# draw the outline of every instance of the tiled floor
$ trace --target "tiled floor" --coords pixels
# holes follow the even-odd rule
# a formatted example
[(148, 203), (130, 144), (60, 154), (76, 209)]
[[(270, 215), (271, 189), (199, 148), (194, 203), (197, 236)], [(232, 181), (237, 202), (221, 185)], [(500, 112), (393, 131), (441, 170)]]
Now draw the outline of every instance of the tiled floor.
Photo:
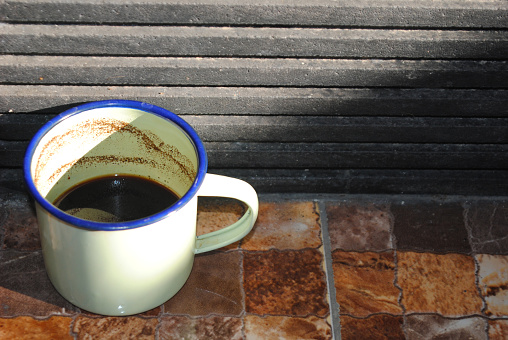
[[(260, 214), (254, 230), (242, 241), (214, 252), (198, 256), (189, 281), (175, 297), (151, 311), (131, 317), (103, 317), (82, 311), (68, 303), (54, 290), (45, 273), (36, 224), (29, 199), (24, 193), (0, 188), (0, 339), (9, 339), (272, 339), (508, 339), (508, 200), (483, 198), (443, 197), (335, 196), (261, 195)], [(201, 199), (198, 221), (200, 233), (234, 222), (243, 212), (243, 206), (229, 200)]]

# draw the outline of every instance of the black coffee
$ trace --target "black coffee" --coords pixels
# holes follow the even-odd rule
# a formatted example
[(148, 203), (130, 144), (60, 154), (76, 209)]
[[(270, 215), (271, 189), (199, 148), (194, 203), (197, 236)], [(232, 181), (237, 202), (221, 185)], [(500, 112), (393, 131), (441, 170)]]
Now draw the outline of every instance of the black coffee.
[(147, 178), (127, 175), (112, 175), (92, 179), (72, 187), (59, 197), (54, 203), (58, 208), (74, 216), (98, 222), (118, 222), (135, 220), (147, 217), (168, 208), (180, 198), (169, 189)]

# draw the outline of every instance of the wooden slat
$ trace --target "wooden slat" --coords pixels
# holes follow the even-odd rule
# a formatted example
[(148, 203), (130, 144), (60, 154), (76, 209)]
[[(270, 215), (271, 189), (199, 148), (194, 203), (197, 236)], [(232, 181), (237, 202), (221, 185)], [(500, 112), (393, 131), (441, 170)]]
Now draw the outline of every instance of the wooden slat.
[[(286, 116), (317, 115), (332, 116), (392, 116), (411, 117), (426, 116), (445, 117), (450, 116), (473, 117), (508, 117), (508, 90), (448, 89), (393, 89), (371, 88), (296, 88), (204, 87), (145, 87), (137, 86), (127, 87), (107, 86), (30, 86), (20, 85), (14, 86), (0, 85), (0, 113), (24, 113), (38, 111), (50, 113), (59, 113), (82, 102), (112, 99), (125, 99), (142, 101), (163, 107), (180, 115), (281, 115)], [(13, 117), (6, 121), (15, 124), (17, 118)]]
[[(300, 168), (343, 169), (365, 168), (378, 169), (390, 169), (396, 164), (398, 168), (405, 169), (505, 169), (508, 165), (508, 146), (483, 144), (479, 145), (461, 144), (425, 144), (421, 145), (409, 144), (377, 144), (363, 143), (359, 144), (313, 143), (213, 143), (205, 143), (210, 168), (256, 168), (260, 169), (279, 168), (296, 169)], [(15, 167), (21, 167), (23, 158), (28, 142), (20, 141), (0, 141), (0, 166)]]
[(134, 26), (85, 26), (63, 25), (21, 25), (5, 24), (0, 26), (0, 53), (9, 54), (89, 55), (102, 56), (108, 55), (141, 56), (170, 56), (277, 57), (390, 58), (461, 59), (504, 59), (508, 50), (508, 35), (506, 31), (482, 30), (410, 30), (291, 28), (214, 27)]
[(312, 60), (304, 59), (219, 58), (87, 57), (38, 56), (27, 56), (7, 55), (0, 57), (0, 83), (19, 84), (134, 85), (221, 86), (265, 86), (352, 87), (366, 86), (374, 87), (479, 88), (508, 88), (508, 62), (498, 61), (386, 60), (348, 60), (326, 59)]
[(233, 25), (340, 26), (364, 27), (508, 27), (506, 19), (508, 8), (506, 1), (501, 0), (477, 1), (447, 0), (344, 0), (339, 2), (330, 0), (296, 0), (291, 1), (275, 0), (260, 0), (253, 2), (245, 2), (230, 0), (182, 0), (178, 1), (154, 0), (135, 1), (131, 0), (92, 0), (86, 1), (64, 0), (56, 1), (36, 0), (5, 0), (0, 3), (0, 12), (4, 21), (13, 22), (87, 23), (104, 23), (213, 25), (218, 24)]

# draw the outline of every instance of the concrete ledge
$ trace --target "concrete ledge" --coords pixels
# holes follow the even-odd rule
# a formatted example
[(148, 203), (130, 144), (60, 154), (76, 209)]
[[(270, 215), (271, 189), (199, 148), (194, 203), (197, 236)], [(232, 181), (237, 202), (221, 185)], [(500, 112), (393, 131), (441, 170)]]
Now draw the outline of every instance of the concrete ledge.
[(149, 26), (96, 26), (62, 25), (15, 25), (5, 24), (0, 26), (0, 53), (8, 54), (73, 55), (104, 56), (108, 55), (139, 56), (168, 56), (275, 57), (368, 58), (459, 59), (505, 59), (508, 48), (508, 33), (504, 31), (482, 30), (400, 30), (288, 28), (199, 27)]
[(41, 125), (55, 114), (84, 102), (117, 98), (144, 101), (166, 108), (180, 115), (194, 126), (209, 150), (211, 170), (248, 180), (261, 192), (384, 193), (506, 195), (508, 182), (507, 138), (508, 134), (508, 2), (504, 0), (288, 0), (262, 0), (246, 3), (234, 0), (0, 0), (0, 178), (1, 183), (6, 177), (1, 173), (19, 167), (27, 142)]
[(508, 63), (504, 61), (415, 60), (391, 60), (291, 59), (241, 58), (190, 58), (114, 57), (28, 56), (6, 55), (0, 57), (0, 83), (21, 84), (130, 85), (225, 86), (358, 87), (395, 87), (458, 88), (508, 88)]
[(204, 140), (209, 141), (232, 142), (240, 141), (271, 142), (361, 142), (385, 143), (389, 142), (406, 143), (504, 143), (508, 134), (508, 118), (497, 118), (493, 119), (477, 118), (385, 117), (325, 117), (313, 116), (289, 117), (235, 116), (231, 117), (213, 116), (185, 116), (186, 121), (193, 126)]
[[(205, 142), (210, 168), (281, 169), (309, 169), (313, 168), (328, 169), (350, 169), (355, 168), (378, 169), (391, 169), (395, 163), (399, 168), (408, 169), (459, 169), (466, 170), (471, 169), (504, 170), (508, 161), (508, 146), (503, 144), (418, 144), (385, 143), (381, 144), (371, 143), (257, 143), (235, 142)], [(21, 167), (24, 155), (28, 142), (22, 141), (0, 141), (0, 167)]]
[(369, 143), (223, 143), (209, 142), (205, 144), (209, 159), (209, 166), (213, 168), (292, 168), (349, 169), (359, 168), (374, 169), (391, 169), (395, 163), (399, 168), (410, 169), (504, 169), (508, 161), (508, 146), (501, 144), (483, 144), (479, 145), (467, 144), (433, 144)]
[(508, 170), (497, 171), (475, 170), (403, 170), (399, 169), (383, 170), (353, 170), (291, 169), (266, 170), (262, 169), (210, 169), (209, 172), (240, 178), (249, 182), (260, 192), (267, 193), (291, 192), (298, 193), (333, 193), (366, 194), (378, 193), (391, 194), (398, 194), (477, 195), (505, 196), (508, 189)]
[(162, 0), (84, 1), (62, 0), (55, 2), (36, 0), (5, 0), (0, 5), (1, 20), (12, 22), (79, 23), (99, 23), (116, 24), (120, 23), (141, 24), (160, 24), (207, 25), (321, 26), (334, 27), (346, 26), (351, 27), (407, 27), (504, 28), (508, 27), (506, 19), (508, 12), (508, 6), (505, 0), (496, 0), (467, 2), (459, 0), (405, 0), (401, 1), (381, 0), (343, 0), (339, 2), (328, 0), (315, 0), (311, 2), (302, 0), (285, 1), (281, 0), (260, 0), (253, 3), (230, 0), (190, 0), (168, 1)]
[(144, 101), (160, 106), (181, 115), (213, 115), (300, 116), (304, 115), (323, 116), (376, 116), (417, 117), (421, 116), (446, 117), (457, 116), (459, 112), (461, 117), (496, 117), (503, 118), (508, 116), (508, 90), (449, 89), (430, 89), (424, 88), (412, 89), (370, 88), (297, 88), (231, 87), (181, 87), (101, 86), (64, 86), (0, 85), (0, 113), (27, 113), (32, 112), (57, 113), (83, 102), (112, 99), (124, 99)]
[[(505, 197), (508, 190), (508, 170), (423, 170), (389, 169), (384, 170), (368, 169), (361, 170), (357, 169), (342, 170), (318, 169), (228, 169), (210, 168), (208, 172), (239, 178), (249, 182), (260, 193), (285, 193), (378, 194), (402, 194), (409, 195), (414, 194), (419, 196), (427, 194), (434, 195), (457, 195), (500, 196)], [(0, 185), (11, 190), (25, 190), (21, 170), (0, 168)]]
[[(451, 143), (457, 144), (466, 143), (494, 144), (504, 143), (508, 134), (508, 118), (446, 118), (424, 117), (344, 117), (298, 116), (289, 117), (283, 116), (248, 116), (188, 115), (183, 117), (198, 133), (203, 140), (209, 142), (258, 142), (267, 143), (271, 142), (296, 143), (312, 142), (323, 143)], [(0, 116), (0, 140), (28, 140), (43, 123), (42, 119), (32, 118), (24, 122), (25, 114), (19, 117), (11, 115)]]

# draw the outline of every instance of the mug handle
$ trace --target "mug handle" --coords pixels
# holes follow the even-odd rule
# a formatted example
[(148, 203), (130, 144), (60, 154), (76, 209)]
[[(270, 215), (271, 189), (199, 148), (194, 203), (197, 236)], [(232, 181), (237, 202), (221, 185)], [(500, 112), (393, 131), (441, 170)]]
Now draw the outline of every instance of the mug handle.
[(246, 182), (239, 179), (207, 173), (202, 184), (197, 194), (199, 196), (209, 196), (233, 198), (244, 202), (248, 207), (247, 211), (238, 221), (231, 225), (216, 231), (197, 236), (195, 250), (195, 254), (206, 252), (223, 247), (239, 240), (248, 234), (251, 230), (257, 218), (258, 212), (258, 198), (256, 192), (251, 185)]

